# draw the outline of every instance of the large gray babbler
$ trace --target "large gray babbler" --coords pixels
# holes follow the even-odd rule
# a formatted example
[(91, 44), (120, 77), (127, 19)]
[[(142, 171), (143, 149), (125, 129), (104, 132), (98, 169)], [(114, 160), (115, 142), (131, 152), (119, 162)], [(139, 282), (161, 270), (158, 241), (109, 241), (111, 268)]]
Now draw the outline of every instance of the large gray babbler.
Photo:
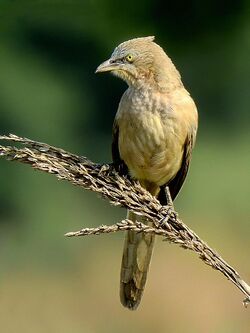
[[(114, 122), (112, 151), (114, 163), (118, 170), (127, 170), (131, 177), (138, 179), (141, 185), (164, 204), (163, 187), (168, 184), (173, 201), (177, 195), (183, 183), (187, 173), (195, 140), (198, 120), (197, 110), (195, 104), (182, 83), (180, 75), (171, 60), (160, 46), (154, 42), (154, 36), (129, 40), (116, 47), (110, 58), (97, 68), (96, 72), (110, 71), (127, 82), (128, 88), (122, 96)], [(154, 235), (129, 231), (126, 235), (121, 270), (121, 279), (120, 296), (122, 304), (130, 309), (136, 309), (140, 302), (145, 284), (154, 242)], [(144, 217), (128, 212), (128, 219), (149, 223)]]

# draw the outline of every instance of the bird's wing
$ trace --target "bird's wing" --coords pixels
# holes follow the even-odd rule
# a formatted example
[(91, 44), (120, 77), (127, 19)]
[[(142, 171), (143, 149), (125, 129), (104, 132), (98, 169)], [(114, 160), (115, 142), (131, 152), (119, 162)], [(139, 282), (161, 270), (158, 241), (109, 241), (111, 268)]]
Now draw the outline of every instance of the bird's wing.
[(195, 141), (196, 134), (196, 130), (192, 130), (187, 136), (185, 142), (183, 146), (183, 156), (181, 166), (174, 178), (173, 178), (166, 184), (161, 187), (161, 191), (158, 198), (159, 200), (162, 204), (166, 204), (165, 191), (165, 186), (168, 186), (169, 188), (172, 200), (174, 200), (179, 192), (183, 184), (186, 177), (191, 159), (192, 151)]
[(128, 168), (124, 161), (121, 158), (119, 151), (118, 141), (119, 135), (119, 127), (116, 121), (117, 120), (114, 120), (112, 136), (112, 154), (113, 164), (116, 170), (122, 175), (128, 175)]

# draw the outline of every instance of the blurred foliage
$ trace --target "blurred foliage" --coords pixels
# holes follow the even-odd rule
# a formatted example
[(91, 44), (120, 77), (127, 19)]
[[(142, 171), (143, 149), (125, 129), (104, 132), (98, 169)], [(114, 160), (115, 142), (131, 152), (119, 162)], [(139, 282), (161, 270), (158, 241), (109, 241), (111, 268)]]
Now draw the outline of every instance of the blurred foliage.
[[(177, 1), (143, 0), (120, 2), (114, 0), (48, 1), (0, 0), (0, 133), (14, 133), (52, 144), (101, 162), (111, 161), (110, 151), (112, 122), (122, 93), (126, 89), (126, 84), (110, 75), (94, 76), (95, 68), (110, 55), (114, 47), (124, 40), (138, 36), (156, 35), (156, 40), (165, 49), (181, 72), (185, 85), (197, 103), (200, 119), (198, 139), (188, 179), (175, 205), (185, 221), (211, 245), (217, 248), (244, 275), (250, 277), (250, 267), (247, 268), (249, 247), (249, 157), (250, 6), (248, 1)], [(119, 269), (123, 235), (65, 240), (62, 236), (64, 232), (87, 226), (112, 223), (122, 218), (126, 212), (111, 207), (91, 193), (86, 193), (65, 183), (57, 182), (51, 176), (35, 173), (27, 167), (1, 160), (0, 213), (0, 259), (1, 263), (0, 284), (0, 317), (2, 332), (166, 332), (248, 332), (250, 323), (248, 311), (244, 311), (240, 306), (241, 295), (219, 275), (203, 265), (195, 257), (167, 244), (158, 244), (153, 261), (145, 294), (140, 308), (134, 315), (121, 307), (118, 299)]]

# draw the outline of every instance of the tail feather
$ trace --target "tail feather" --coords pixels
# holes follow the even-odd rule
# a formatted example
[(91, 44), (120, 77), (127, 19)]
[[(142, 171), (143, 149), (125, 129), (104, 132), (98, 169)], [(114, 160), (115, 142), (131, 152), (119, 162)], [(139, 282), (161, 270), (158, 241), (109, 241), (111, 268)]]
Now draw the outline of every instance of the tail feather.
[[(138, 306), (140, 302), (143, 292), (145, 285), (150, 262), (153, 248), (155, 235), (150, 233), (139, 233), (132, 231), (127, 231), (125, 239), (124, 248), (121, 268), (120, 295), (121, 303), (126, 307), (134, 311)], [(146, 217), (139, 216), (131, 212), (128, 212), (128, 218), (135, 221), (135, 219), (144, 223), (148, 225)]]

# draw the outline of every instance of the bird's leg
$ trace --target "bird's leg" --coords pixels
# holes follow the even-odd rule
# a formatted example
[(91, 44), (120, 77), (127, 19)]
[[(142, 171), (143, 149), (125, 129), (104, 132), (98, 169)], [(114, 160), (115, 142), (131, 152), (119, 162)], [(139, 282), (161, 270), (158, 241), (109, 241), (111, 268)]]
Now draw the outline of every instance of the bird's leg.
[(130, 180), (132, 179), (130, 175), (129, 174), (128, 169), (124, 162), (123, 161), (119, 163), (112, 163), (110, 164), (111, 168), (112, 168), (121, 176), (127, 176)]
[(165, 196), (167, 209), (167, 214), (159, 223), (159, 227), (161, 227), (167, 223), (170, 217), (171, 212), (174, 208), (173, 201), (170, 192), (169, 187), (166, 185), (164, 189)]
[(167, 202), (167, 206), (171, 206), (172, 208), (174, 207), (173, 204), (172, 198), (170, 192), (168, 185), (167, 187), (166, 185), (164, 189), (166, 201)]

